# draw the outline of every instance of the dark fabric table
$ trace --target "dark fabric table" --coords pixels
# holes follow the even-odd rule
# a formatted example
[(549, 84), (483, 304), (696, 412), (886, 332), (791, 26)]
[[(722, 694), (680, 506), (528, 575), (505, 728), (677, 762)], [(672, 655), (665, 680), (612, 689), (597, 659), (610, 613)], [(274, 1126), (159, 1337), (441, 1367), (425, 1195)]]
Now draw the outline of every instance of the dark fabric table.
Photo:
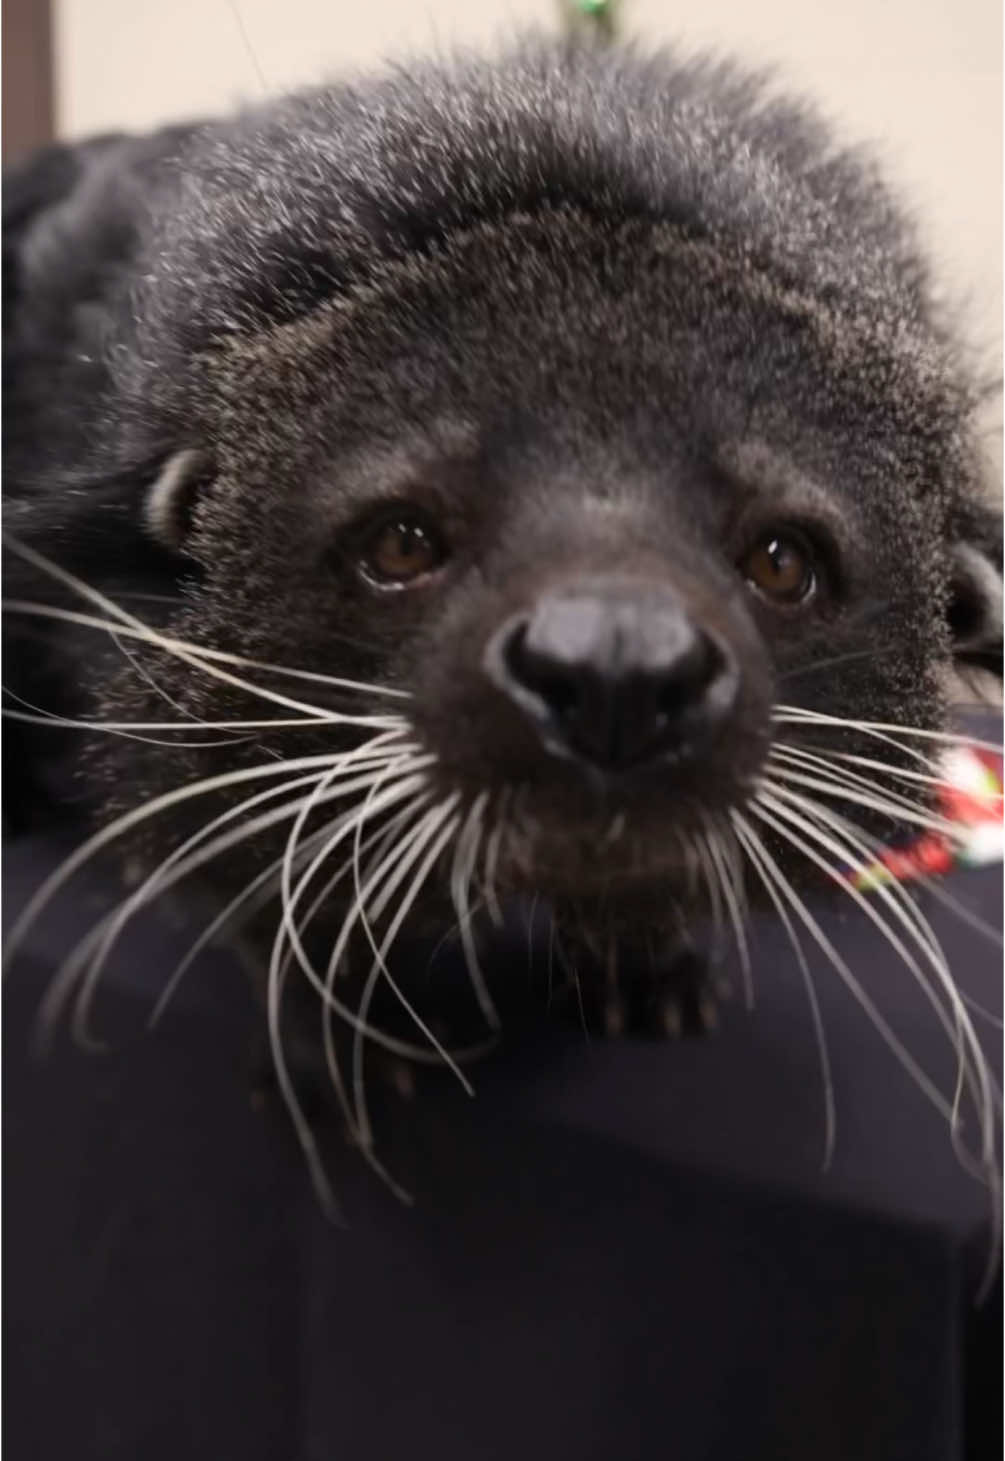
[[(1000, 1456), (1000, 1286), (980, 1310), (971, 1302), (990, 1238), (987, 1194), (956, 1163), (944, 1122), (918, 1093), (831, 970), (813, 960), (834, 1066), (839, 1135), (831, 1169), (822, 1173), (823, 1114), (817, 1054), (802, 979), (778, 929), (760, 928), (755, 945), (756, 1012), (728, 1004), (720, 1033), (708, 1040), (599, 1042), (550, 1027), (515, 1042), (477, 1072), (476, 1102), (445, 1077), (422, 1092), (422, 1116), (403, 1105), (388, 1163), (415, 1184), (416, 1206), (401, 1207), (346, 1149), (332, 1148), (345, 1227), (322, 1217), (281, 1109), (249, 1100), (248, 1049), (260, 1017), (241, 975), (219, 951), (203, 958), (155, 1034), (139, 1034), (154, 994), (192, 936), (155, 911), (135, 923), (114, 962), (100, 1007), (102, 1024), (119, 1032), (113, 1053), (89, 1057), (64, 1040), (45, 1063), (27, 1056), (29, 1023), (56, 962), (95, 915), (86, 883), (38, 926), (6, 986), (5, 1432), (14, 1461), (175, 1461), (230, 1457), (244, 1461), (384, 1461), (395, 1456), (545, 1461), (754, 1458), (804, 1461), (936, 1461)], [(919, 1061), (951, 1091), (953, 1059), (921, 996), (860, 915), (820, 915)], [(925, 902), (965, 990), (1000, 1010), (1001, 953), (944, 910)], [(7, 920), (62, 852), (58, 841), (19, 838), (6, 849)], [(1001, 868), (955, 873), (948, 889), (991, 922), (1001, 922)]]

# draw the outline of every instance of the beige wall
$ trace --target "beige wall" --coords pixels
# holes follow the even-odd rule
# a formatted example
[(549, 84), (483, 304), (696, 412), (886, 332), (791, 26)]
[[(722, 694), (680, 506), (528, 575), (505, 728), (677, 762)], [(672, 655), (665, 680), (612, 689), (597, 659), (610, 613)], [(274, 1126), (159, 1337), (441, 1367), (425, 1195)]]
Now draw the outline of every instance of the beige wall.
[[(830, 4), (785, 0), (626, 0), (622, 7), (625, 29), (651, 38), (680, 40), (687, 48), (714, 45), (756, 62), (777, 61), (784, 82), (815, 97), (849, 137), (878, 144), (923, 224), (945, 283), (966, 311), (970, 332), (996, 370), (1002, 315), (1002, 49), (1000, 0), (831, 0)], [(452, 40), (484, 41), (530, 21), (552, 25), (558, 12), (555, 0), (55, 0), (59, 127), (69, 137), (108, 127), (144, 127), (172, 118), (224, 110), (238, 102), (374, 61), (385, 54)]]

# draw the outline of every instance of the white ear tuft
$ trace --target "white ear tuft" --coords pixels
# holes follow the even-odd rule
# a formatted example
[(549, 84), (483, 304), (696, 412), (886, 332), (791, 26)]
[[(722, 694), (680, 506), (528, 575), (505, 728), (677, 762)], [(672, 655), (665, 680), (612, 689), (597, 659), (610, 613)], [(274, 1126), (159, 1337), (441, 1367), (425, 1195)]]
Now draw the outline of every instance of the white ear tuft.
[(984, 650), (1001, 643), (1003, 628), (1003, 583), (1001, 571), (978, 547), (966, 542), (959, 542), (954, 547), (954, 564), (951, 582), (951, 596), (949, 616), (954, 652), (963, 655)]
[(208, 464), (206, 456), (199, 449), (187, 448), (175, 453), (165, 461), (160, 472), (147, 491), (144, 513), (145, 526), (149, 534), (162, 546), (175, 550), (182, 550), (189, 532), (192, 509), (197, 488), (207, 480)]

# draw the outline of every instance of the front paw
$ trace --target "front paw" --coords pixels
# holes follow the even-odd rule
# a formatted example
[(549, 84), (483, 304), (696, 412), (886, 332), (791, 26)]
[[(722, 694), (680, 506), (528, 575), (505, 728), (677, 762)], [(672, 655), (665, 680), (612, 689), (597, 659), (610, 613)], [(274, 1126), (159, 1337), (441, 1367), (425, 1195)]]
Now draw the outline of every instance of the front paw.
[(719, 1005), (729, 994), (729, 985), (712, 967), (706, 956), (691, 948), (685, 948), (649, 961), (645, 969), (608, 970), (602, 1014), (603, 1033), (613, 1039), (629, 1032), (664, 1039), (713, 1034), (719, 1026)]
[(715, 975), (707, 957), (692, 950), (684, 950), (655, 971), (648, 1008), (648, 1032), (670, 1038), (713, 1034), (719, 1026), (719, 1004), (729, 993), (728, 983)]

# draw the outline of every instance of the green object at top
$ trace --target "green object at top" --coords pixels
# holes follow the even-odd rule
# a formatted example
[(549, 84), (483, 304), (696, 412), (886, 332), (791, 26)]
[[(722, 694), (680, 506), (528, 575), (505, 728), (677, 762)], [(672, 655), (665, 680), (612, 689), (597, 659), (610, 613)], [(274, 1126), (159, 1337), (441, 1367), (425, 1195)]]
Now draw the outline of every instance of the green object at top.
[(597, 34), (609, 38), (613, 38), (615, 25), (616, 0), (565, 0), (564, 6), (570, 26), (588, 26)]

